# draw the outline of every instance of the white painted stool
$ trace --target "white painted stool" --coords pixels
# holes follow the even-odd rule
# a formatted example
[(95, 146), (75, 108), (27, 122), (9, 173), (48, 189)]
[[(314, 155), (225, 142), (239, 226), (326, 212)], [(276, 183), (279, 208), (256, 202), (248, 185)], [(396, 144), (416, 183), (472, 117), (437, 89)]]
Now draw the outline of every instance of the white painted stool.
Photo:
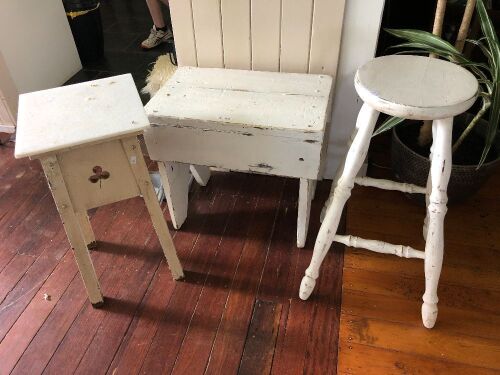
[[(363, 248), (381, 253), (394, 254), (402, 257), (424, 259), (426, 287), (423, 297), (422, 318), (425, 327), (432, 328), (436, 321), (438, 309), (437, 289), (442, 265), (444, 240), (443, 235), (443, 226), (445, 214), (447, 210), (447, 189), (452, 163), (452, 133), (453, 117), (468, 110), (476, 99), (478, 92), (478, 82), (471, 73), (457, 65), (442, 60), (426, 57), (398, 55), (377, 58), (366, 64), (358, 70), (355, 80), (355, 87), (364, 104), (359, 114), (349, 150), (344, 165), (339, 170), (332, 186), (333, 190), (326, 206), (326, 213), (317, 238), (311, 263), (305, 272), (300, 288), (300, 298), (304, 300), (308, 298), (314, 289), (321, 264), (334, 240), (347, 246)], [(414, 249), (408, 246), (394, 245), (379, 241), (358, 238), (348, 235), (336, 235), (343, 208), (351, 193), (354, 183), (386, 189), (425, 194), (428, 207), (423, 233), (426, 240), (425, 252)], [(433, 120), (433, 145), (431, 151), (431, 168), (426, 188), (384, 180), (378, 180), (367, 178), (355, 178), (366, 156), (379, 112), (402, 118), (418, 120)]]
[(204, 185), (209, 177), (208, 166), (238, 171), (259, 173), (299, 178), (300, 182), (297, 229), (297, 245), (302, 248), (306, 241), (311, 203), (316, 182), (321, 177), (321, 166), (326, 148), (324, 138), (331, 105), (332, 78), (327, 75), (302, 74), (209, 68), (180, 67), (145, 107), (152, 127), (144, 134), (150, 157), (158, 162), (174, 227), (179, 229), (187, 215), (189, 173), (190, 167), (197, 181)]
[(87, 214), (89, 209), (137, 196), (143, 196), (174, 279), (183, 278), (183, 272), (150, 179), (137, 137), (150, 126), (131, 75), (127, 74), (119, 76), (21, 95), (19, 99), (18, 126), (15, 153), (16, 158), (29, 156), (40, 160), (74, 254), (91, 303), (95, 308), (103, 304), (103, 298), (88, 249), (96, 244), (94, 235)]

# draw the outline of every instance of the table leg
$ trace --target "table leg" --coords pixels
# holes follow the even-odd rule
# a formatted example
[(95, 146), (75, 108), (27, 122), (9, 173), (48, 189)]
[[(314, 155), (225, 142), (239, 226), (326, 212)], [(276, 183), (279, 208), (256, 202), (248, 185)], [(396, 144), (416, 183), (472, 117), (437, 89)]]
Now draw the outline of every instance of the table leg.
[(169, 232), (163, 213), (157, 200), (156, 196), (138, 141), (136, 137), (132, 137), (121, 141), (140, 191), (143, 197), (165, 256), (173, 277), (176, 280), (184, 278), (182, 267), (176, 253), (175, 247)]
[(95, 272), (87, 246), (81, 230), (79, 220), (73, 208), (58, 161), (56, 156), (48, 156), (41, 159), (41, 163), (48, 181), (49, 185), (51, 191), (70, 243), (73, 249), (76, 261), (88, 295), (91, 303), (95, 307), (99, 307), (104, 303), (97, 276)]
[(76, 212), (76, 215), (78, 219), (80, 228), (86, 244), (89, 250), (97, 248), (97, 243), (87, 212)]

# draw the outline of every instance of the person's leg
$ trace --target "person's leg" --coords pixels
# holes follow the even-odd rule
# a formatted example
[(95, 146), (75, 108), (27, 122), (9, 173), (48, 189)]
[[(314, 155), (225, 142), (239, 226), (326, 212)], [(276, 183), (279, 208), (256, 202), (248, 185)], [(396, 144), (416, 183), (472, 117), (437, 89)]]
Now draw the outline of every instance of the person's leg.
[[(163, 18), (163, 15), (160, 2), (159, 0), (146, 0), (147, 5), (151, 16), (154, 23), (157, 29), (161, 29), (165, 27), (165, 22)], [(168, 1), (167, 4), (168, 6)]]
[[(171, 30), (170, 13), (168, 12), (167, 16), (167, 21), (165, 21), (162, 10), (160, 0), (146, 0), (147, 5), (154, 24), (147, 39), (146, 39), (141, 43), (141, 47), (145, 49), (150, 49), (155, 47), (162, 43), (170, 41), (173, 39), (172, 31)], [(162, 0), (166, 5), (168, 11), (168, 1)]]

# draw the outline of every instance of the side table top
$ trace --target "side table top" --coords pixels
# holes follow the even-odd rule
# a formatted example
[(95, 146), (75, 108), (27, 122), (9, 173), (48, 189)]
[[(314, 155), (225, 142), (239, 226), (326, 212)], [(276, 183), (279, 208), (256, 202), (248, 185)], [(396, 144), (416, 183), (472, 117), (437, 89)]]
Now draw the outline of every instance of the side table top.
[(131, 74), (125, 74), (117, 76), (19, 95), (19, 104), (15, 153), (16, 158), (45, 154), (89, 143), (93, 143), (130, 134), (139, 133), (150, 126)]

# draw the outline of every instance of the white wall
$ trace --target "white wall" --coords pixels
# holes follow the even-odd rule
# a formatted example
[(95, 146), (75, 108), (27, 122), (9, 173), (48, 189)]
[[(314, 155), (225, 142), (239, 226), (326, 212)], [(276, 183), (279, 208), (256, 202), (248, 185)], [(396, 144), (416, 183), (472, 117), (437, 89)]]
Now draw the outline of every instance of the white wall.
[(11, 133), (15, 131), (14, 124), (15, 126), (15, 118), (13, 114), (17, 112), (18, 93), (15, 85), (11, 77), (0, 49), (0, 132), (6, 132)]
[(337, 76), (329, 141), (327, 161), (324, 173), (324, 178), (333, 178), (340, 162), (345, 156), (347, 149), (347, 143), (355, 123), (358, 112), (362, 104), (354, 89), (354, 76), (357, 68), (375, 56), (384, 4), (384, 0), (347, 0), (346, 5), (342, 35), (342, 41), (340, 53), (340, 59)]
[(59, 86), (81, 69), (81, 64), (61, 0), (0, 0), (0, 51), (3, 57), (11, 78), (15, 85), (18, 93), (22, 93)]

